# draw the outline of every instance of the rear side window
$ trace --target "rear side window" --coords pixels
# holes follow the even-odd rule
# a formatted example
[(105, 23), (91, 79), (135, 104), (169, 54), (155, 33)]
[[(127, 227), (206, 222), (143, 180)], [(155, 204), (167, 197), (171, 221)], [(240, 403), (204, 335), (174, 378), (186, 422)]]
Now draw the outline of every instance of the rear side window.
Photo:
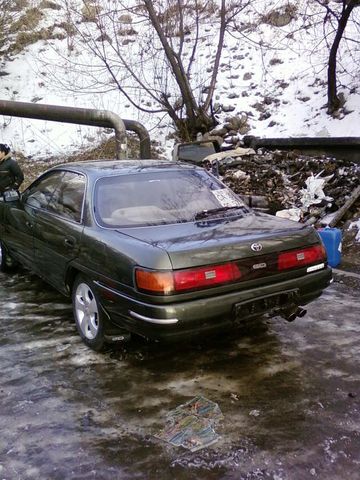
[(235, 194), (214, 177), (204, 170), (200, 169), (175, 170), (170, 171), (140, 172), (135, 174), (112, 176), (102, 178), (97, 181), (94, 194), (95, 215), (98, 223), (103, 226), (108, 227), (141, 226), (177, 223), (192, 221), (197, 213), (207, 209), (214, 209), (223, 206), (225, 196), (233, 204), (244, 205)]
[(178, 145), (177, 156), (176, 160), (183, 161), (188, 161), (194, 163), (200, 164), (203, 159), (209, 155), (216, 153), (215, 146), (211, 141), (206, 143), (202, 143), (198, 144), (194, 143), (188, 144), (182, 144)]

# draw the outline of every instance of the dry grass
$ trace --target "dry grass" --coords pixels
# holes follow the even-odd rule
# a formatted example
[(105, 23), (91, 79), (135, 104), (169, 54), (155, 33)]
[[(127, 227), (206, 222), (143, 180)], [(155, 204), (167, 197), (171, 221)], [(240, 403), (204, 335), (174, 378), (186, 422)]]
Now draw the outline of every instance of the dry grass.
[(39, 8), (31, 8), (26, 10), (24, 14), (17, 20), (13, 23), (10, 29), (10, 33), (14, 33), (23, 31), (27, 31), (36, 29), (44, 15)]
[(47, 28), (43, 28), (37, 31), (20, 31), (16, 37), (13, 43), (8, 47), (8, 52), (13, 54), (17, 54), (24, 50), (28, 46), (33, 44), (41, 40), (57, 39), (61, 40), (66, 38), (67, 36), (64, 32), (64, 34), (59, 33), (53, 34), (54, 27), (49, 27)]
[(9, 3), (10, 11), (15, 12), (20, 12), (25, 10), (29, 5), (29, 1), (27, 0), (16, 0)]
[(282, 27), (288, 25), (292, 20), (296, 18), (298, 10), (298, 8), (296, 5), (289, 2), (288, 4), (279, 9), (273, 10), (262, 16), (261, 21), (264, 23), (271, 25), (275, 27)]
[[(3, 41), (7, 38), (8, 42), (2, 52), (2, 55), (8, 54), (13, 55), (20, 53), (27, 47), (39, 41), (53, 39), (63, 40), (75, 34), (75, 28), (70, 25), (65, 23), (59, 24), (56, 23), (52, 26), (45, 28), (39, 28), (40, 23), (44, 16), (42, 9), (47, 9), (60, 10), (61, 6), (50, 0), (44, 0), (40, 3), (39, 7), (27, 8), (29, 5), (28, 0), (19, 0), (12, 4), (12, 19), (7, 21), (6, 26), (0, 29), (0, 46), (6, 42)], [(56, 27), (64, 29), (64, 33), (59, 32), (54, 33)], [(0, 20), (0, 27), (1, 27), (1, 18)]]
[(81, 11), (82, 15), (82, 21), (85, 22), (92, 22), (96, 23), (97, 20), (101, 11), (101, 7), (89, 1), (87, 3), (86, 1)]
[(39, 4), (39, 8), (42, 9), (48, 9), (57, 10), (61, 10), (62, 6), (58, 4), (49, 0), (41, 0), (43, 1)]
[(75, 35), (77, 32), (77, 30), (75, 26), (70, 22), (62, 22), (54, 24), (54, 27), (57, 27), (64, 30), (66, 32), (67, 36), (71, 37)]

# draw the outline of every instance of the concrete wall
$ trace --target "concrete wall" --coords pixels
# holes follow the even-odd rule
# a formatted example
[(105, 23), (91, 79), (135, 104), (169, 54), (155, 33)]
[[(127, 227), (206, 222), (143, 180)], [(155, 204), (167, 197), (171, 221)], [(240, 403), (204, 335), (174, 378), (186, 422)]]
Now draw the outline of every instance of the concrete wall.
[(306, 137), (284, 138), (263, 138), (251, 136), (245, 136), (243, 139), (245, 146), (250, 147), (255, 149), (262, 148), (269, 150), (295, 150), (307, 155), (322, 155), (334, 157), (338, 159), (347, 159), (360, 164), (360, 137)]

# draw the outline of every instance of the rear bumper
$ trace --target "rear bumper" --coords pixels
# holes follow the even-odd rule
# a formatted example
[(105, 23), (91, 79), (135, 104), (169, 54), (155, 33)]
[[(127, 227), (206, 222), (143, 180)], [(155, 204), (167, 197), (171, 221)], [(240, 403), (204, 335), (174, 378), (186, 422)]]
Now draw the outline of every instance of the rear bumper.
[[(289, 302), (299, 305), (305, 305), (321, 295), (322, 291), (332, 282), (332, 271), (329, 267), (323, 270), (308, 274), (304, 276), (255, 288), (239, 290), (215, 296), (162, 305), (142, 302), (97, 283), (99, 295), (103, 306), (113, 323), (132, 332), (156, 340), (179, 340), (200, 335), (208, 335), (220, 331), (227, 330), (233, 326), (235, 320), (241, 321), (255, 315), (249, 311), (237, 308), (239, 304), (250, 302), (256, 303), (265, 297), (283, 294), (283, 292), (296, 291), (296, 300), (289, 296)], [(272, 312), (271, 304), (267, 309), (266, 303), (260, 314)], [(238, 318), (234, 318), (236, 309), (238, 313)]]

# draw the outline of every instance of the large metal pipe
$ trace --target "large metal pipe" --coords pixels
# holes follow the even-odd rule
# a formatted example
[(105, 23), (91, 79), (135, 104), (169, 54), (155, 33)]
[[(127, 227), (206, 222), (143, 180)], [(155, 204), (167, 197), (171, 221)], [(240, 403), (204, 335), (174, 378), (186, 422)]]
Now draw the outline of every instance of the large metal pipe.
[(72, 107), (66, 107), (62, 106), (0, 100), (0, 114), (11, 116), (22, 117), (62, 122), (67, 123), (81, 124), (109, 128), (114, 128), (115, 132), (116, 146), (116, 154), (117, 158), (124, 158), (127, 153), (127, 144), (126, 129), (133, 131), (138, 134), (140, 141), (140, 154), (141, 158), (150, 158), (150, 138), (148, 133), (144, 126), (137, 122), (130, 120), (124, 120), (114, 113), (106, 110), (91, 109)]
[(125, 123), (126, 130), (133, 131), (138, 135), (140, 143), (140, 158), (145, 159), (151, 159), (151, 147), (150, 136), (147, 129), (139, 122), (133, 120), (123, 119), (124, 125)]

